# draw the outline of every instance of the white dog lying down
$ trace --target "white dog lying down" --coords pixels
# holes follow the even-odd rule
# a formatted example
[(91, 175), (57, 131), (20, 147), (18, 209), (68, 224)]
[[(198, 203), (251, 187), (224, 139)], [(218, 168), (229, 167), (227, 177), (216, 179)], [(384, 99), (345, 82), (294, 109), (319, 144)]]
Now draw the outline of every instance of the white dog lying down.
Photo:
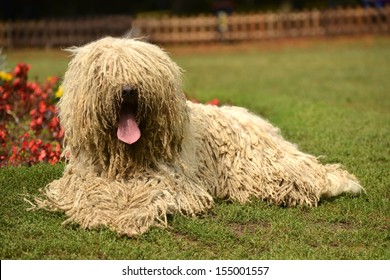
[(65, 212), (69, 217), (68, 221), (75, 222), (86, 228), (107, 226), (121, 234), (134, 235), (142, 233), (152, 226), (167, 226), (167, 215), (177, 213), (192, 216), (202, 214), (213, 206), (216, 197), (244, 203), (254, 199), (261, 199), (277, 205), (288, 206), (303, 205), (316, 206), (321, 197), (336, 196), (344, 192), (359, 194), (363, 189), (354, 177), (338, 165), (321, 165), (317, 158), (299, 151), (296, 146), (283, 139), (276, 128), (266, 121), (242, 108), (228, 106), (220, 107), (192, 103), (186, 100), (182, 90), (181, 69), (157, 46), (133, 39), (119, 39), (108, 37), (71, 50), (74, 56), (65, 75), (63, 84), (65, 92), (59, 103), (60, 118), (65, 131), (65, 153), (70, 155), (62, 178), (51, 183), (43, 190), (44, 196), (36, 200), (40, 208)]

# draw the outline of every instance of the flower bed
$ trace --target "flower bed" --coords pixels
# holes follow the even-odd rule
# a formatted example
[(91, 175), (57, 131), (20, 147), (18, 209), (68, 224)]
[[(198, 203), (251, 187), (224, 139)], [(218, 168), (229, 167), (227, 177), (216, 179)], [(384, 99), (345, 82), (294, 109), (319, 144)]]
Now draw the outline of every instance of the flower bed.
[(58, 100), (62, 92), (58, 77), (48, 77), (42, 85), (35, 82), (28, 81), (28, 72), (31, 66), (20, 62), (11, 73), (0, 71), (0, 166), (15, 165), (31, 165), (40, 162), (47, 162), (53, 164), (60, 160), (61, 148), (61, 143), (64, 133), (63, 129), (60, 125), (55, 104)]

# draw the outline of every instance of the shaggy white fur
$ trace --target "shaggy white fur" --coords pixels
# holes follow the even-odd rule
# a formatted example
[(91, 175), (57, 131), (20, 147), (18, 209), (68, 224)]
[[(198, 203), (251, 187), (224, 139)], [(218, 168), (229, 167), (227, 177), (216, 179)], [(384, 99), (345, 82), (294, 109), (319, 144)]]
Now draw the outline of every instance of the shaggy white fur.
[(59, 103), (61, 122), (65, 130), (65, 151), (70, 157), (62, 178), (51, 183), (43, 190), (44, 196), (37, 200), (39, 207), (55, 211), (64, 211), (69, 217), (68, 221), (77, 223), (86, 228), (107, 226), (119, 233), (131, 236), (142, 233), (152, 226), (167, 226), (167, 215), (177, 213), (192, 216), (201, 214), (213, 206), (215, 197), (244, 203), (256, 198), (278, 205), (288, 206), (303, 205), (316, 206), (321, 197), (330, 197), (346, 192), (357, 194), (363, 190), (354, 176), (345, 171), (338, 165), (321, 165), (317, 158), (299, 151), (296, 146), (283, 139), (278, 130), (266, 121), (242, 108), (226, 106), (221, 108), (209, 105), (194, 104), (186, 100), (182, 90), (181, 69), (157, 46), (136, 40), (107, 37), (78, 48), (70, 49), (74, 56), (66, 73), (63, 84), (65, 92)]

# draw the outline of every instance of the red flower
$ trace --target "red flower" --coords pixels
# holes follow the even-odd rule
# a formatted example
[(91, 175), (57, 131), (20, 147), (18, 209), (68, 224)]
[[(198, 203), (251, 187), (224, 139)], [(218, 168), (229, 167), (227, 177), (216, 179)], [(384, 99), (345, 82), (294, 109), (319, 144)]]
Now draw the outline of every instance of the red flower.
[(44, 113), (47, 111), (47, 106), (44, 100), (41, 100), (38, 105), (38, 109), (39, 113), (43, 114)]
[(27, 64), (23, 63), (19, 63), (14, 69), (14, 76), (17, 77), (23, 77), (23, 78), (27, 77), (27, 72), (30, 70), (31, 66)]
[(46, 158), (47, 154), (46, 150), (44, 149), (42, 149), (38, 158), (39, 161), (42, 161)]
[(59, 121), (58, 117), (54, 116), (50, 122), (48, 126), (50, 127), (48, 128), (54, 128), (58, 126), (59, 125)]
[(0, 140), (3, 140), (3, 142), (6, 138), (6, 132), (2, 130), (0, 130)]
[(220, 105), (220, 101), (216, 98), (212, 100), (207, 102), (206, 104), (218, 106)]

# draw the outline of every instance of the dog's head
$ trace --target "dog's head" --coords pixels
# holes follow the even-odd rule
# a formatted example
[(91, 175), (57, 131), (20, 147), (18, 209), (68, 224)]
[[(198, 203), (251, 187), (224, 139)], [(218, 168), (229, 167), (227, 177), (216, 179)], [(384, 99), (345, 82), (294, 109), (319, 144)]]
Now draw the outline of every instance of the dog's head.
[[(99, 163), (103, 169), (112, 168), (113, 162), (122, 162), (118, 165), (152, 165), (162, 161), (172, 160), (180, 150), (184, 127), (188, 120), (185, 97), (182, 91), (181, 70), (169, 57), (166, 53), (157, 46), (133, 39), (122, 39), (107, 37), (81, 47), (69, 49), (74, 54), (63, 81), (64, 94), (59, 103), (61, 122), (65, 130), (65, 143), (73, 157), (86, 158), (95, 164)], [(126, 166), (116, 166), (118, 170)]]

